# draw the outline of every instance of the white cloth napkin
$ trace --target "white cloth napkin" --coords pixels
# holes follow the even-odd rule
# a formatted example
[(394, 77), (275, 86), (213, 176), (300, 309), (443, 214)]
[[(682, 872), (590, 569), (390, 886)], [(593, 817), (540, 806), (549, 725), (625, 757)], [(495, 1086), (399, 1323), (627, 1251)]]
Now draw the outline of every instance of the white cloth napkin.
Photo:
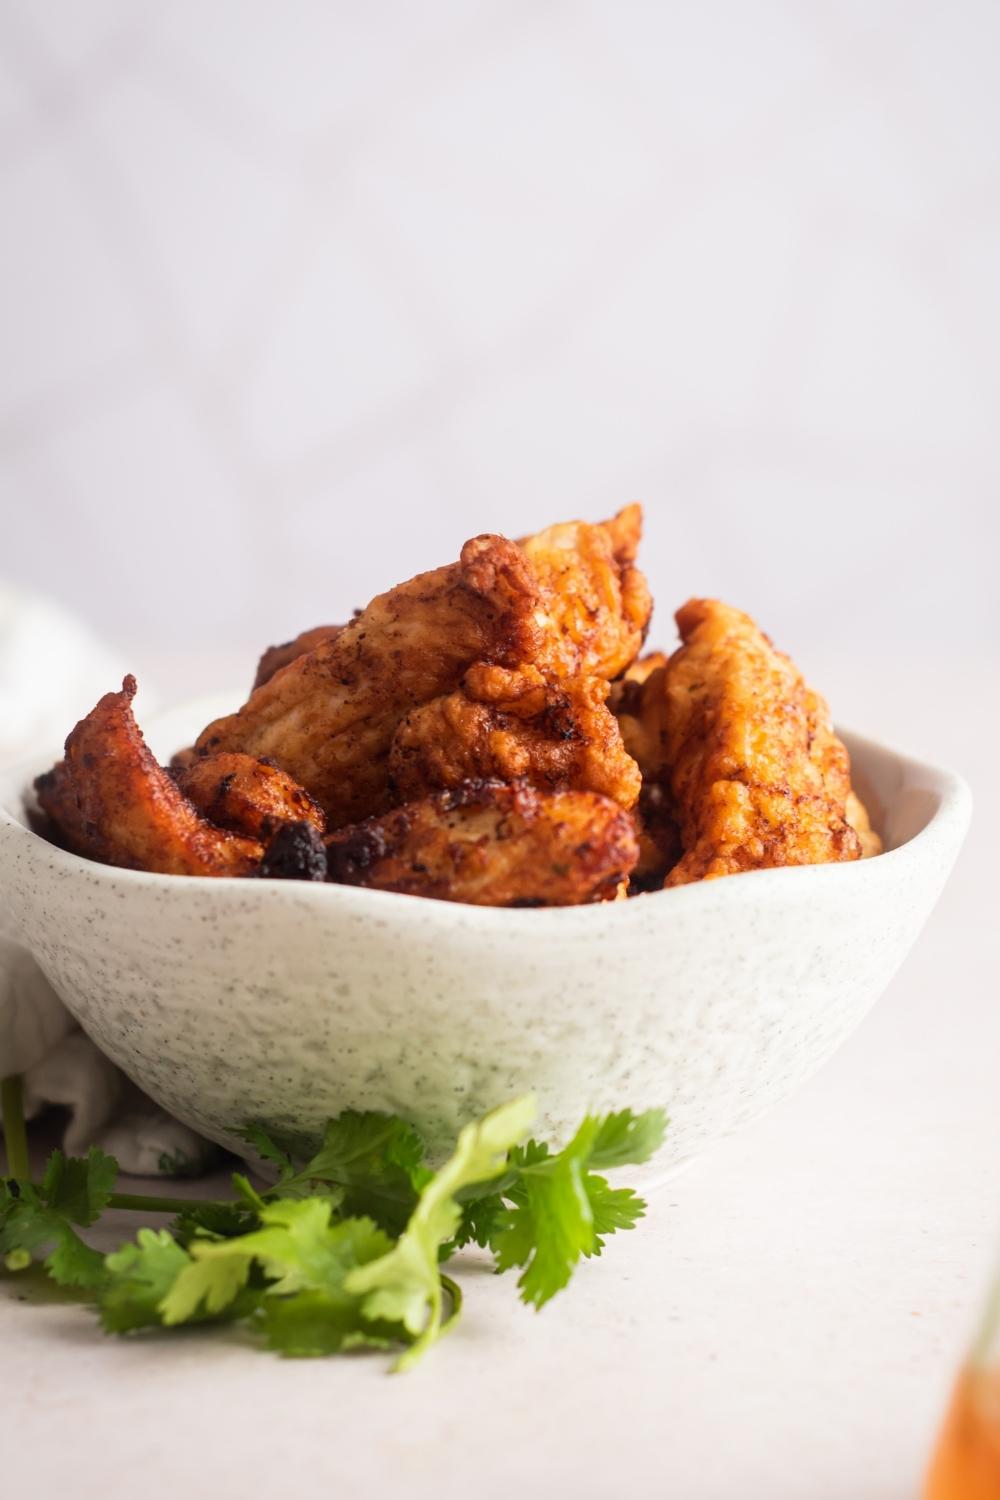
[[(0, 909), (0, 1078), (19, 1073), (23, 1077), (26, 1113), (31, 1120), (53, 1105), (68, 1111), (62, 1144), (75, 1155), (94, 1143), (115, 1156), (124, 1172), (136, 1175), (192, 1175), (208, 1165), (215, 1148), (141, 1094), (76, 1025), (29, 952), (19, 945), (6, 914)], [(69, 730), (103, 693), (119, 687), (124, 667), (81, 623), (51, 602), (0, 584), (0, 768), (50, 752), (54, 761)]]

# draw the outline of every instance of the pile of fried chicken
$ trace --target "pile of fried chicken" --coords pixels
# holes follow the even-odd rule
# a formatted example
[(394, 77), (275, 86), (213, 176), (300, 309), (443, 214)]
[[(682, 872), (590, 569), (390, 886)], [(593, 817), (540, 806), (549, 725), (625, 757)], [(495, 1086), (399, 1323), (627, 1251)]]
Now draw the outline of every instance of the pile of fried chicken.
[(879, 852), (880, 842), (851, 786), (848, 754), (832, 728), (826, 705), (748, 616), (714, 599), (692, 599), (677, 612), (680, 648), (641, 656), (653, 604), (636, 560), (643, 513), (633, 504), (605, 523), (567, 522), (517, 542), (482, 534), (465, 543), (458, 561), (413, 579), (376, 598), (347, 625), (318, 627), (264, 653), (250, 697), (238, 711), (214, 722), (165, 769), (151, 756), (133, 716), (134, 677), (105, 696), (68, 736), (64, 759), (35, 783), (47, 835), (73, 852), (108, 864), (167, 874), (308, 879), (494, 906), (556, 906), (602, 901), (754, 869), (852, 860)]

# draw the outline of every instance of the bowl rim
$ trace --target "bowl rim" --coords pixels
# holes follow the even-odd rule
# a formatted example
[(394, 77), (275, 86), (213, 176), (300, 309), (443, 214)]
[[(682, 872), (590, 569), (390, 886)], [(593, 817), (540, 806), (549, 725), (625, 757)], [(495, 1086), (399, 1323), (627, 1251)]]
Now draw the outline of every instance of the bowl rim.
[(752, 889), (756, 900), (778, 899), (808, 874), (813, 886), (822, 881), (828, 885), (894, 870), (949, 834), (956, 853), (969, 826), (973, 796), (965, 779), (956, 771), (926, 762), (838, 725), (852, 758), (878, 757), (893, 762), (902, 774), (939, 797), (923, 827), (905, 842), (866, 861), (769, 868), (643, 894), (633, 899), (574, 906), (525, 908), (489, 907), (329, 883), (260, 878), (169, 875), (108, 865), (79, 856), (49, 842), (11, 809), (11, 803), (26, 804), (34, 777), (52, 766), (52, 753), (23, 760), (0, 771), (0, 835), (5, 831), (11, 844), (21, 838), (34, 853), (44, 853), (50, 873), (88, 878), (101, 884), (190, 895), (194, 891), (223, 903), (263, 894), (273, 903), (345, 911), (447, 926), (468, 926), (470, 921), (539, 934), (550, 928), (580, 925), (592, 932), (596, 921), (626, 924), (651, 910), (650, 903), (670, 899), (672, 911), (746, 899)]

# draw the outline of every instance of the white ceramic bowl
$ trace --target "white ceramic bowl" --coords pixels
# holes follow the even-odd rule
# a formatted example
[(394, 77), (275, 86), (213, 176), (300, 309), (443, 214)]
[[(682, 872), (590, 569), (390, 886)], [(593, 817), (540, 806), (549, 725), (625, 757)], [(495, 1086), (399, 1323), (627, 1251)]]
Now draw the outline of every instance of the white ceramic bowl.
[[(848, 735), (858, 785), (890, 852), (863, 863), (755, 872), (596, 907), (519, 910), (479, 908), (351, 888), (279, 881), (169, 877), (114, 869), (66, 854), (29, 831), (25, 809), (31, 770), (0, 787), (0, 891), (22, 940), (87, 1033), (153, 1098), (200, 1132), (233, 1146), (232, 1129), (252, 1120), (307, 1138), (344, 1107), (395, 1111), (412, 1120), (440, 1152), (465, 1120), (525, 1090), (538, 1096), (540, 1134), (565, 1138), (587, 1108), (666, 1106), (672, 1122), (655, 1176), (751, 1120), (788, 1094), (835, 1050), (872, 1005), (910, 949), (945, 884), (969, 822), (970, 795), (960, 778)], [(188, 741), (219, 705), (204, 702), (162, 718), (149, 737), (161, 756)]]

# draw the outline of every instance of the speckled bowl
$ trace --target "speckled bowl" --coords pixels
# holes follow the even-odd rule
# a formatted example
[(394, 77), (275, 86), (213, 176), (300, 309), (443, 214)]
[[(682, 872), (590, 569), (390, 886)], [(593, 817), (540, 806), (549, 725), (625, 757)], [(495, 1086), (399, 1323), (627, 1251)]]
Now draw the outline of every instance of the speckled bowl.
[[(849, 735), (856, 779), (890, 852), (860, 864), (761, 871), (596, 907), (530, 910), (476, 908), (366, 890), (300, 883), (149, 875), (93, 864), (56, 849), (29, 830), (25, 810), (29, 773), (0, 788), (0, 891), (22, 940), (87, 1033), (152, 1097), (200, 1132), (234, 1146), (233, 1128), (251, 1120), (308, 1138), (345, 1106), (396, 1111), (414, 1121), (439, 1152), (465, 1120), (525, 1090), (538, 1095), (540, 1132), (564, 1138), (587, 1108), (665, 1105), (671, 1118), (668, 1142), (647, 1182), (757, 1116), (789, 1093), (833, 1052), (879, 996), (915, 941), (949, 874), (968, 824), (971, 797), (961, 779)], [(149, 736), (160, 755), (185, 742), (219, 707), (204, 702), (163, 718)]]

